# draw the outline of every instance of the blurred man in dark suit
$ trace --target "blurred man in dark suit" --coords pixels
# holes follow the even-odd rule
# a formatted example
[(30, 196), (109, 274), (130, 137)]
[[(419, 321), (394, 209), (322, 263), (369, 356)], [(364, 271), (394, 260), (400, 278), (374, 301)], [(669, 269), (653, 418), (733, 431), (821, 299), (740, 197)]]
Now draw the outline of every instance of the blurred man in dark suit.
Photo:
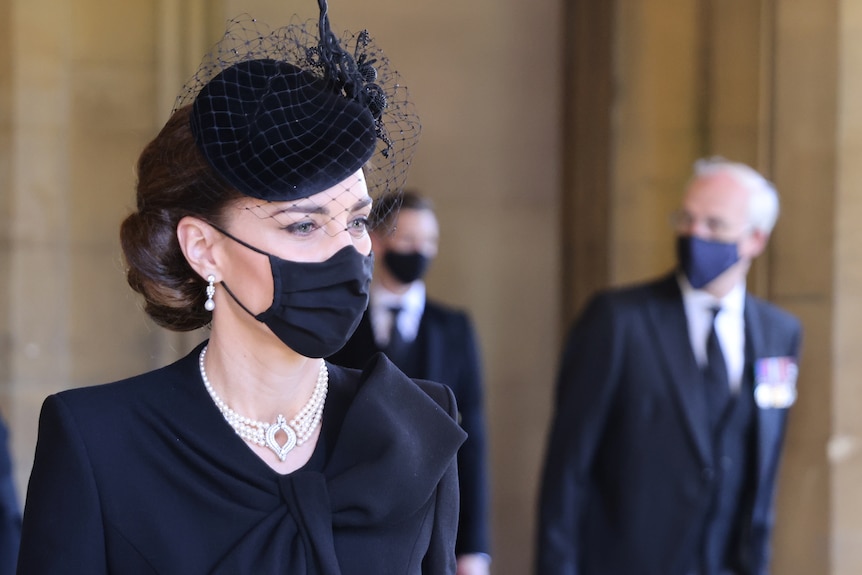
[(405, 191), (401, 198), (384, 199), (374, 207), (372, 226), (372, 242), (376, 265), (370, 295), (370, 304), (356, 331), (345, 347), (329, 359), (336, 364), (360, 368), (377, 352), (382, 351), (409, 376), (444, 383), (451, 387), (457, 400), (460, 422), (468, 437), (458, 454), (461, 507), (456, 548), (459, 575), (486, 575), (489, 571), (488, 499), (486, 441), (482, 394), (481, 368), (475, 334), (467, 313), (446, 307), (427, 298), (423, 277), (438, 250), (439, 226), (430, 200), (412, 191)]
[(21, 513), (14, 483), (11, 459), (8, 448), (9, 442), (8, 431), (4, 422), (0, 417), (0, 575), (10, 575), (15, 574), (21, 530)]
[(752, 260), (764, 251), (778, 214), (778, 198), (773, 186), (750, 167), (720, 159), (699, 161), (673, 222), (677, 236), (678, 268), (671, 274), (645, 284), (600, 293), (587, 306), (569, 334), (559, 373), (555, 414), (548, 447), (540, 500), (537, 575), (764, 575), (768, 570), (775, 484), (788, 409), (794, 401), (801, 328), (796, 318), (746, 292), (746, 276)]

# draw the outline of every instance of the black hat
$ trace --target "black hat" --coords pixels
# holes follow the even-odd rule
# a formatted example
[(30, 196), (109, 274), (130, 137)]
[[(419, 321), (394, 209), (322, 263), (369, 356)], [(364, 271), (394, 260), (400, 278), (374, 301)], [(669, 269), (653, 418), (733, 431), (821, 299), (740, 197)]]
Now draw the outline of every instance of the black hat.
[(264, 25), (246, 16), (230, 21), (224, 37), (209, 55), (178, 98), (175, 109), (191, 103), (191, 127), (198, 147), (212, 168), (242, 194), (268, 201), (289, 201), (304, 198), (330, 188), (365, 166), (369, 193), (376, 198), (400, 192), (421, 127), (405, 89), (383, 53), (374, 44), (366, 30), (356, 34), (346, 33), (340, 42), (330, 31), (325, 1), (321, 1), (321, 20), (300, 23), (295, 16), (289, 25), (270, 32)]
[(233, 186), (243, 193), (259, 199), (284, 201), (303, 198), (334, 186), (361, 168), (374, 153), (376, 142), (375, 121), (369, 109), (356, 101), (345, 97), (333, 86), (289, 63), (265, 59), (243, 61), (223, 71), (209, 82), (197, 96), (192, 109), (191, 124), (197, 145), (212, 167)]

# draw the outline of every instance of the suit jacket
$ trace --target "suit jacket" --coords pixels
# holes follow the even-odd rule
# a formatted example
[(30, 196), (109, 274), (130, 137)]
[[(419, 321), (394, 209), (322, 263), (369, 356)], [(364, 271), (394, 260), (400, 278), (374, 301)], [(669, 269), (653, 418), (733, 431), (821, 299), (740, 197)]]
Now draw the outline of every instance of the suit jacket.
[(28, 488), (18, 570), (22, 575), (81, 574), (235, 574), (276, 575), (455, 574), (454, 537), (458, 505), (456, 453), (465, 435), (454, 421), (454, 397), (444, 385), (411, 382), (382, 355), (363, 372), (330, 366), (329, 387), (320, 436), (310, 461), (299, 470), (282, 476), (265, 464), (227, 424), (204, 388), (198, 369), (198, 349), (171, 366), (118, 383), (67, 391), (47, 398), (42, 411), (35, 461)]
[[(697, 557), (702, 526), (708, 513), (715, 476), (712, 438), (700, 371), (692, 352), (680, 289), (674, 275), (655, 282), (600, 294), (591, 301), (568, 335), (559, 374), (556, 411), (550, 435), (541, 489), (537, 565), (538, 575), (684, 575)], [(739, 535), (732, 551), (747, 575), (767, 573), (776, 476), (788, 409), (758, 408), (755, 421), (754, 492), (747, 497)], [(798, 357), (801, 335), (800, 322), (787, 313), (747, 293), (744, 310), (746, 345), (754, 360), (769, 357)]]
[(8, 432), (4, 422), (0, 419), (0, 575), (12, 575), (15, 571), (21, 528), (21, 517), (20, 508), (14, 484), (11, 459), (8, 448)]
[[(427, 300), (416, 339), (410, 352), (415, 360), (415, 370), (407, 369), (407, 376), (444, 383), (451, 388), (456, 398), (461, 426), (468, 436), (458, 454), (458, 465), (461, 505), (456, 553), (489, 553), (487, 456), (480, 360), (474, 331), (467, 314)], [(366, 311), (355, 333), (344, 347), (330, 358), (333, 363), (356, 368), (361, 367), (380, 350), (376, 344), (368, 311)]]

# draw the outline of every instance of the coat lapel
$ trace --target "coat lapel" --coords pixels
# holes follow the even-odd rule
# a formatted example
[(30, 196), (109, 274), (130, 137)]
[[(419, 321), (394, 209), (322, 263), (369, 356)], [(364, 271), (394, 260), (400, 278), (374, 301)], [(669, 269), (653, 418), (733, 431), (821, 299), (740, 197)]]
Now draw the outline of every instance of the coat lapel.
[(416, 341), (416, 351), (414, 358), (417, 362), (418, 377), (434, 381), (447, 381), (441, 371), (444, 361), (447, 356), (445, 352), (445, 335), (436, 321), (433, 309), (426, 300), (426, 305), (421, 318)]
[(696, 447), (705, 464), (711, 464), (713, 456), (705, 395), (703, 391), (703, 376), (692, 351), (681, 293), (675, 278), (672, 274), (668, 279), (658, 285), (660, 297), (652, 298), (648, 307), (651, 326), (660, 349), (671, 385), (679, 402), (680, 409), (687, 424)]

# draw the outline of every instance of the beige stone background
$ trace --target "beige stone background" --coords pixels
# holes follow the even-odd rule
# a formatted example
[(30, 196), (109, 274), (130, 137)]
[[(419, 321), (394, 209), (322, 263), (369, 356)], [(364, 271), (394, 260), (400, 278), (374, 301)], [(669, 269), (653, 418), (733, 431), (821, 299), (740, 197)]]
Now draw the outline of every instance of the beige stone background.
[[(779, 496), (774, 571), (778, 575), (862, 574), (862, 463), (860, 459), (862, 355), (857, 350), (862, 323), (862, 227), (862, 97), (862, 3), (850, 0), (437, 0), (330, 0), (334, 30), (368, 27), (401, 72), (422, 114), (424, 132), (409, 183), (436, 197), (444, 241), (429, 280), (431, 293), (474, 314), (484, 357), (491, 441), (495, 575), (528, 574), (532, 551), (536, 489), (562, 333), (586, 296), (595, 288), (649, 277), (672, 266), (671, 238), (666, 220), (695, 157), (717, 153), (755, 165), (775, 181), (783, 196), (783, 214), (769, 251), (752, 272), (751, 289), (801, 315), (807, 334), (798, 405), (793, 412)], [(39, 405), (48, 393), (129, 376), (174, 359), (202, 336), (171, 336), (148, 323), (124, 280), (116, 229), (133, 202), (134, 164), (142, 147), (165, 121), (178, 89), (231, 16), (246, 12), (277, 26), (294, 13), (316, 17), (312, 0), (0, 0), (0, 411), (11, 424), (17, 479), (23, 494), (32, 459)]]

